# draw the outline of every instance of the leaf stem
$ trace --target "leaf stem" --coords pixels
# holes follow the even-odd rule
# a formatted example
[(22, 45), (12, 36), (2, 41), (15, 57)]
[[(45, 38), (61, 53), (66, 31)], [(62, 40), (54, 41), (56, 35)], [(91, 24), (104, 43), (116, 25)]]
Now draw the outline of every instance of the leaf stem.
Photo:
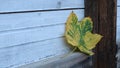
[(76, 46), (72, 51), (62, 57), (63, 58), (64, 58), (72, 54), (77, 48)]

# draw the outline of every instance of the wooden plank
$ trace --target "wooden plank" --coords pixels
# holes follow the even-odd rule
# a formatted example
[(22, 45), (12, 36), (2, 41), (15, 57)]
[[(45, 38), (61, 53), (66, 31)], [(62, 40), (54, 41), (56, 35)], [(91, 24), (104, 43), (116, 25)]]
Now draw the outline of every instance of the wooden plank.
[(116, 57), (116, 49), (117, 51), (116, 44), (116, 2), (117, 4), (116, 0), (85, 0), (85, 16), (89, 16), (93, 19), (94, 23), (94, 28), (93, 32), (102, 34), (104, 36), (100, 43), (97, 46), (95, 50), (95, 54), (93, 58), (93, 60), (94, 68), (115, 68), (117, 67), (116, 60), (117, 60)]
[[(120, 68), (120, 49), (118, 49), (117, 58), (117, 68)], [(119, 45), (120, 45), (120, 44), (119, 43)]]
[(120, 6), (120, 0), (117, 0), (117, 6)]
[(19, 11), (23, 11), (38, 10), (44, 10), (53, 9), (57, 9), (72, 8), (84, 8), (84, 0), (57, 0), (53, 1), (49, 0), (28, 0), (30, 1), (22, 0), (17, 1), (19, 0), (0, 0), (0, 12), (8, 12)]
[(56, 39), (52, 39), (44, 41), (40, 41), (32, 43), (26, 44), (19, 46), (12, 47), (8, 48), (0, 49), (0, 61), (3, 61), (1, 62), (0, 63), (0, 68), (14, 68), (19, 66), (28, 64), (33, 63), (39, 61), (40, 61), (53, 57), (60, 55), (62, 55), (68, 53), (70, 51), (71, 51), (69, 47), (64, 40), (64, 38), (54, 38)]
[[(63, 36), (64, 32), (64, 27), (65, 29), (64, 25), (66, 20), (68, 16), (71, 11), (64, 11), (64, 14), (63, 11), (56, 11), (58, 12), (53, 13), (55, 12), (48, 12), (47, 14), (41, 13), (44, 14), (40, 17), (44, 16), (42, 21), (42, 19), (39, 20), (38, 16), (35, 17), (36, 19), (37, 17), (37, 21), (33, 19), (34, 17), (33, 17), (31, 21), (31, 17), (34, 15), (37, 15), (35, 14), (31, 15), (27, 14), (28, 15), (21, 15), (23, 14), (17, 15), (15, 13), (15, 17), (13, 13), (11, 16), (11, 14), (6, 16), (6, 15), (1, 16), (1, 23), (2, 29), (1, 27), (0, 38), (3, 40), (0, 40), (0, 46), (1, 44), (0, 48), (11, 46), (14, 46), (26, 43), (37, 41), (53, 38), (59, 37)], [(83, 17), (85, 16), (82, 14), (81, 14), (83, 11), (81, 13), (78, 13), (82, 10), (75, 10), (75, 12), (80, 16), (78, 16), (80, 20)], [(51, 14), (56, 14), (54, 15), (58, 14), (58, 17), (54, 16), (50, 18), (50, 17), (48, 18), (49, 15), (53, 15)], [(16, 22), (16, 20), (19, 21), (21, 22)], [(47, 18), (44, 17), (48, 16), (47, 17)], [(60, 14), (61, 12), (61, 16)], [(65, 20), (64, 18), (65, 16)], [(14, 19), (15, 18), (17, 19)], [(22, 21), (23, 20), (25, 21)], [(47, 20), (49, 21), (46, 21)], [(3, 22), (4, 21), (6, 22)], [(10, 22), (12, 23), (9, 23)], [(48, 22), (50, 23), (47, 23)], [(2, 26), (3, 25), (5, 26)]]
[[(42, 12), (28, 13), (13, 14), (0, 14), (0, 31), (14, 30), (18, 29), (22, 29), (36, 27), (46, 26), (59, 24), (64, 23), (65, 23), (67, 18), (71, 12), (72, 10), (65, 10), (63, 11), (56, 11)], [(80, 9), (78, 10), (73, 10), (74, 11), (77, 15), (79, 19), (79, 20), (83, 18), (84, 16), (84, 9)]]
[(31, 29), (21, 30), (6, 32), (0, 33), (0, 40), (1, 38), (0, 43), (0, 48), (8, 47), (13, 46), (22, 45), (27, 43), (32, 42), (43, 40), (54, 38), (63, 36), (64, 34), (65, 24), (60, 24), (62, 25), (58, 25), (46, 27), (38, 27)]
[(120, 22), (119, 19), (120, 21), (120, 16), (117, 16), (117, 28), (120, 27)]
[(120, 18), (120, 7), (117, 7), (117, 32), (116, 41), (119, 48), (120, 48), (120, 20), (119, 22)]
[[(117, 26), (117, 32), (116, 35), (117, 33), (116, 39), (118, 45), (120, 42), (120, 26)], [(120, 23), (119, 21), (118, 23)], [(120, 48), (120, 45), (119, 46)]]
[[(120, 18), (120, 15), (119, 15), (117, 17), (117, 27), (116, 40), (117, 44), (120, 49), (120, 20), (119, 22)], [(119, 14), (119, 11), (118, 13)]]
[(78, 52), (74, 52), (76, 53), (73, 53), (70, 55), (66, 57), (62, 58), (60, 57), (62, 56), (64, 55), (62, 55), (48, 59), (47, 61), (41, 61), (34, 63), (33, 63), (26, 65), (18, 67), (19, 68), (83, 68), (90, 67), (91, 66), (90, 59), (89, 61), (88, 56), (85, 55)]
[[(119, 22), (120, 18), (120, 14), (118, 17), (117, 15), (117, 31), (120, 31), (120, 20)], [(120, 34), (119, 33), (119, 35), (120, 35)]]
[(117, 32), (116, 41), (119, 48), (120, 48), (120, 20), (119, 22), (120, 18), (120, 7), (117, 7)]
[(117, 7), (117, 16), (120, 16), (120, 7)]

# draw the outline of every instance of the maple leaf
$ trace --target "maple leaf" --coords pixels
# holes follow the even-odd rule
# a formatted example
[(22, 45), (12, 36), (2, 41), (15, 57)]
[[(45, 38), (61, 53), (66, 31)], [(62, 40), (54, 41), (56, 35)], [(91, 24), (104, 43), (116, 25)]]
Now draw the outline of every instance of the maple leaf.
[(90, 17), (85, 17), (83, 20), (79, 21), (78, 20), (78, 19), (75, 13), (73, 11), (68, 18), (66, 23), (66, 27), (65, 36), (67, 40), (67, 42), (73, 46), (77, 47), (80, 51), (84, 53), (89, 55), (93, 55), (94, 53), (91, 51), (94, 47), (95, 49), (96, 44), (100, 41), (103, 36), (102, 36), (98, 34), (93, 34), (92, 31), (93, 27), (93, 23)]

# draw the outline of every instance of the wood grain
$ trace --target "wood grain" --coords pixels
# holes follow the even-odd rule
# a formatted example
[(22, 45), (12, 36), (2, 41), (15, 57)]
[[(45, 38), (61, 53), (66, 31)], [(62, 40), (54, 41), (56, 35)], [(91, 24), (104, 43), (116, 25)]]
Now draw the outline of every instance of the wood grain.
[(71, 51), (69, 47), (66, 43), (63, 37), (59, 38), (51, 39), (48, 40), (42, 41), (33, 42), (28, 44), (24, 44), (20, 46), (10, 47), (11, 48), (0, 49), (0, 61), (3, 61), (1, 62), (0, 63), (0, 68), (7, 68), (5, 67), (9, 68), (12, 68), (27, 64), (33, 63), (37, 61), (41, 61), (46, 59), (60, 55), (61, 55), (65, 56), (62, 54), (65, 54)]
[(60, 58), (64, 55), (60, 55), (49, 59), (45, 61), (41, 61), (34, 63), (33, 63), (26, 65), (18, 67), (19, 68), (89, 68), (87, 67), (91, 68), (91, 64), (89, 59), (88, 56), (85, 55), (78, 52), (74, 52), (76, 53), (73, 53), (70, 55), (66, 57), (62, 58)]
[[(54, 25), (58, 24), (65, 23), (67, 18), (72, 11), (72, 10), (65, 10), (63, 11), (56, 11), (42, 12), (28, 13), (9, 14), (0, 14), (0, 32), (2, 31), (6, 32), (4, 31), (17, 30), (19, 29), (20, 30), (28, 28), (31, 29), (37, 27), (42, 27)], [(84, 9), (79, 9), (77, 10), (73, 10), (74, 11), (77, 15), (79, 19), (79, 20), (83, 18), (84, 16)]]
[(117, 10), (117, 32), (116, 41), (118, 46), (117, 59), (117, 68), (120, 68), (120, 0), (117, 0), (117, 7), (118, 5)]
[(18, 1), (16, 0), (0, 0), (0, 42), (0, 62), (0, 68), (13, 68), (24, 65), (41, 61), (48, 59), (52, 57), (55, 57), (60, 55), (64, 56), (64, 54), (66, 54), (71, 51), (71, 50), (68, 45), (65, 41), (63, 36), (64, 36), (65, 27), (65, 23), (67, 18), (71, 11), (74, 11), (77, 15), (80, 21), (84, 16), (84, 0), (70, 0), (72, 1), (66, 0), (57, 0), (53, 1), (49, 0), (31, 0), (27, 1), (23, 0)]
[(101, 34), (104, 36), (100, 43), (97, 46), (95, 50), (95, 54), (93, 58), (93, 60), (94, 68), (116, 68), (116, 64), (117, 66), (116, 62), (117, 58), (116, 60), (116, 49), (117, 51), (116, 46), (116, 10), (117, 6), (116, 2), (117, 4), (116, 0), (85, 0), (85, 16), (90, 16), (93, 20), (94, 24), (94, 28), (93, 32)]
[(120, 8), (120, 0), (117, 0), (117, 6), (119, 6)]
[(117, 44), (120, 49), (120, 7), (117, 7), (117, 31), (116, 35), (117, 33), (116, 40)]
[[(37, 15), (39, 13), (34, 13), (26, 14), (28, 13), (22, 14), (12, 14), (8, 15), (10, 14), (5, 15), (7, 14), (0, 15), (1, 27), (0, 34), (0, 38), (3, 40), (0, 40), (0, 46), (1, 44), (0, 48), (8, 47), (12, 46), (16, 46), (22, 44), (20, 45), (27, 43), (37, 41), (49, 39), (63, 36), (64, 35), (65, 23), (69, 14), (70, 14), (71, 10), (67, 11), (63, 11), (47, 12), (41, 13), (41, 16)], [(83, 12), (85, 10), (75, 10), (76, 15), (77, 14), (79, 19), (82, 19), (84, 17)], [(57, 16), (54, 16), (55, 15)], [(52, 17), (49, 17), (50, 16)], [(14, 19), (15, 18), (17, 19)]]
[[(120, 18), (120, 7), (117, 7), (117, 16), (119, 16)], [(119, 19), (118, 18), (118, 20), (119, 20)]]
[(65, 24), (60, 24), (62, 25), (51, 26), (49, 27), (37, 28), (25, 30), (16, 31), (14, 32), (10, 32), (0, 33), (0, 37), (1, 41), (0, 39), (0, 46), (1, 44), (0, 48), (4, 48), (7, 47), (20, 45), (31, 42), (43, 40), (54, 38), (64, 36), (64, 30), (65, 32), (64, 28), (65, 30)]
[(11, 12), (24, 11), (39, 10), (46, 10), (51, 9), (49, 10), (53, 9), (57, 9), (72, 8), (84, 8), (84, 0), (57, 0), (53, 1), (49, 0), (28, 0), (30, 1), (22, 0), (17, 1), (19, 0), (0, 0), (0, 12)]

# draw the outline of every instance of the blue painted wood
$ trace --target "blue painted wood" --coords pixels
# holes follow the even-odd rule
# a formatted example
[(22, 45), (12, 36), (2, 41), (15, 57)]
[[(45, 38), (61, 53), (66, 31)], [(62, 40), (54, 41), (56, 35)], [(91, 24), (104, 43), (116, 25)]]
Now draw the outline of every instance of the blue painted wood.
[(117, 7), (117, 16), (120, 16), (120, 7)]
[[(0, 31), (6, 31), (11, 30), (22, 29), (20, 30), (28, 28), (31, 29), (35, 27), (40, 27), (54, 25), (58, 24), (65, 23), (68, 16), (71, 12), (72, 10), (68, 10), (64, 11), (56, 11), (42, 12), (28, 13), (13, 14), (0, 14)], [(81, 19), (85, 16), (83, 15), (84, 13), (84, 9), (80, 9), (76, 10), (73, 10), (76, 14), (77, 14), (79, 19)]]
[(43, 10), (52, 9), (56, 9), (71, 8), (84, 8), (84, 0), (53, 0), (55, 1), (47, 0), (28, 0), (30, 1), (24, 0), (0, 0), (0, 12), (9, 12), (18, 11), (22, 11), (37, 10)]
[(89, 60), (88, 56), (78, 52), (75, 52), (71, 54), (70, 55), (63, 58), (61, 57), (64, 55), (60, 55), (49, 59), (44, 61), (45, 60), (42, 61), (38, 61), (40, 62), (33, 63), (26, 65), (24, 65), (17, 68), (92, 68), (92, 64), (90, 58)]
[(117, 10), (117, 31), (116, 35), (117, 33), (116, 40), (118, 47), (118, 52), (116, 56), (117, 58), (117, 68), (120, 68), (120, 0), (117, 0), (117, 7), (118, 5)]
[(48, 27), (37, 28), (24, 30), (17, 31), (13, 32), (14, 31), (10, 32), (0, 33), (0, 37), (1, 41), (0, 39), (0, 46), (1, 44), (0, 48), (3, 48), (12, 46), (16, 46), (28, 43), (38, 41), (49, 39), (54, 38), (60, 37), (64, 35), (64, 30), (65, 32), (64, 27), (65, 29), (65, 24), (61, 24), (61, 25), (52, 26)]
[(116, 32), (117, 36), (117, 43), (119, 46), (120, 48), (120, 7), (117, 7), (117, 34)]
[(117, 5), (120, 6), (120, 0), (117, 0)]
[[(69, 47), (68, 48), (65, 42), (65, 41), (66, 40), (59, 38), (64, 36), (65, 22), (68, 16), (72, 10), (66, 10), (62, 11), (58, 11), (44, 12), (40, 13), (40, 17), (38, 12), (36, 13), (31, 13), (13, 14), (1, 14), (0, 16), (1, 22), (0, 40), (1, 38), (0, 43), (0, 61), (4, 61), (2, 62), (0, 62), (0, 66), (3, 67), (10, 67), (12, 68), (27, 64), (32, 63), (34, 62), (43, 60), (48, 58), (57, 56), (58, 55), (62, 55), (66, 53), (70, 52)], [(78, 16), (79, 20), (83, 18), (84, 16), (83, 11), (85, 10), (81, 9), (79, 10), (75, 10), (75, 12)], [(55, 16), (52, 16), (53, 15)], [(50, 16), (52, 17), (49, 17)]]
[(26, 44), (19, 46), (12, 47), (3, 49), (0, 49), (0, 61), (3, 61), (1, 62), (0, 63), (0, 68), (4, 68), (9, 67), (7, 68), (12, 68), (27, 64), (35, 62), (44, 60), (48, 58), (54, 57), (56, 56), (65, 54), (71, 51), (64, 40), (64, 38), (56, 38), (54, 39), (53, 39), (42, 41), (35, 42), (27, 44)]
[[(20, 17), (18, 16), (19, 18), (18, 19), (21, 18), (22, 18), (21, 20), (25, 21), (22, 23), (18, 21), (19, 24), (6, 24), (6, 25), (10, 26), (9, 25), (13, 26), (13, 28), (11, 28), (15, 30), (12, 30), (11, 31), (10, 27), (7, 28), (8, 30), (9, 28), (10, 30), (5, 31), (1, 31), (0, 34), (0, 38), (3, 40), (0, 40), (0, 46), (1, 44), (0, 48), (3, 48), (13, 46), (21, 45), (27, 43), (38, 41), (49, 39), (63, 36), (64, 34), (65, 25), (65, 21), (66, 21), (68, 16), (71, 11), (70, 10), (67, 14), (67, 11), (65, 15), (64, 12), (60, 13), (60, 11), (57, 18), (57, 15), (52, 17), (48, 17), (48, 16), (50, 16), (45, 14), (42, 19), (42, 15), (40, 20), (39, 21), (40, 22), (35, 23), (36, 21), (34, 19), (37, 18), (37, 20), (40, 19), (36, 17), (33, 19), (32, 20), (33, 20), (30, 25), (29, 22), (27, 22), (28, 19), (31, 20), (31, 17), (30, 18), (26, 18), (30, 16), (28, 16), (25, 18)], [(13, 15), (12, 19), (10, 17), (9, 21), (8, 19), (6, 23), (11, 23), (9, 22), (14, 20), (16, 21), (13, 21), (17, 23), (17, 19), (14, 19), (13, 18), (17, 17), (16, 18), (18, 17), (16, 16), (14, 17)], [(77, 10), (77, 13), (79, 15), (79, 19), (82, 19), (84, 16), (85, 15), (79, 14), (78, 13), (80, 10)], [(17, 28), (21, 28), (21, 27), (25, 27), (23, 29), (19, 29)], [(54, 14), (58, 12), (52, 12), (51, 14), (54, 13)], [(6, 27), (5, 27), (3, 25), (4, 29), (6, 29)], [(27, 28), (30, 26), (32, 28)], [(51, 26), (46, 26), (46, 25), (50, 25)], [(4, 20), (6, 19), (2, 19), (0, 20)], [(0, 17), (3, 18), (5, 17)], [(45, 21), (42, 20), (47, 20)], [(51, 23), (52, 21), (52, 25)], [(20, 27), (18, 27), (19, 25)], [(9, 16), (8, 17), (9, 19)], [(46, 17), (47, 16), (47, 19)], [(56, 19), (58, 20), (55, 20)], [(56, 22), (53, 22), (54, 21)], [(28, 24), (25, 24), (26, 23)], [(42, 26), (39, 26), (40, 25)]]
[[(38, 12), (22, 13), (4, 14), (0, 14), (0, 61), (3, 61), (1, 62), (0, 63), (0, 68), (6, 68), (4, 67), (13, 68), (23, 65), (36, 62), (39, 61), (45, 60), (52, 57), (65, 54), (71, 51), (67, 45), (63, 37), (64, 36), (65, 26), (65, 22), (68, 16), (72, 10), (68, 9), (70, 10), (54, 11)], [(49, 0), (32, 0), (28, 1), (22, 0), (0, 0), (0, 13), (9, 12), (25, 11), (38, 10), (49, 10), (57, 9), (80, 8), (84, 8), (84, 0), (70, 0), (72, 1), (66, 0), (57, 0), (53, 1)], [(73, 11), (78, 15), (79, 20), (83, 18), (84, 16), (84, 9), (78, 9)]]

